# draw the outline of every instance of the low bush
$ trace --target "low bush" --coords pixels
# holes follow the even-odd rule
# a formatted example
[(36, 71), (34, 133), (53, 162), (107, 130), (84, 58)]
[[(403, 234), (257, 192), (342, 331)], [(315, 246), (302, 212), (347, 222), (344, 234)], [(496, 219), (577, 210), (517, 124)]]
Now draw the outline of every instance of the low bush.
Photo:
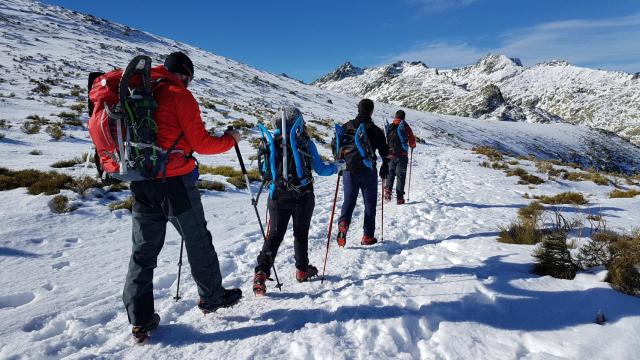
[(5, 130), (6, 130), (12, 127), (12, 125), (7, 122), (8, 121), (4, 119), (0, 119), (0, 129)]
[(509, 166), (505, 163), (497, 162), (493, 162), (491, 165), (492, 168), (496, 170), (508, 170), (509, 168)]
[(640, 191), (632, 189), (627, 191), (619, 190), (620, 189), (616, 189), (609, 193), (609, 198), (632, 198), (638, 195), (640, 195)]
[(31, 151), (28, 153), (31, 155), (42, 155), (42, 151), (35, 149)]
[(26, 134), (36, 134), (40, 132), (42, 126), (40, 123), (32, 121), (26, 121), (21, 125), (21, 130)]
[(123, 182), (116, 182), (108, 187), (107, 190), (109, 192), (121, 192), (121, 191), (129, 189), (129, 187), (127, 183)]
[(231, 125), (236, 129), (241, 129), (246, 128), (244, 129), (253, 128), (255, 125), (252, 123), (247, 122), (244, 118), (240, 118), (231, 122)]
[(605, 241), (590, 240), (584, 245), (580, 249), (576, 258), (577, 261), (583, 269), (589, 268), (597, 266), (607, 265), (610, 260), (609, 243)]
[(238, 189), (245, 189), (247, 188), (245, 180), (243, 176), (242, 175), (238, 175), (238, 176), (229, 177), (225, 180), (229, 183), (233, 185)]
[(129, 196), (129, 197), (123, 200), (113, 202), (110, 204), (108, 206), (111, 211), (126, 209), (130, 211), (132, 211), (132, 207), (135, 200), (134, 200), (133, 196)]
[(83, 164), (86, 161), (87, 153), (84, 153), (79, 156), (66, 160), (60, 160), (50, 165), (50, 167), (57, 168), (67, 168), (72, 167), (79, 164)]
[(508, 226), (499, 228), (500, 232), (498, 236), (498, 241), (502, 243), (527, 245), (533, 245), (538, 243), (543, 240), (544, 236), (543, 231), (539, 229), (536, 223), (528, 221), (517, 220), (513, 222)]
[(224, 191), (226, 190), (224, 183), (218, 181), (200, 180), (198, 182), (198, 188), (207, 190)]
[(640, 296), (640, 274), (639, 270), (640, 258), (640, 234), (636, 233), (635, 235), (622, 238), (610, 245), (609, 249), (611, 253), (611, 261), (608, 266), (608, 273), (605, 281), (610, 282), (612, 287), (624, 293), (635, 296)]
[(479, 154), (487, 156), (490, 160), (494, 161), (498, 161), (502, 160), (503, 156), (501, 152), (498, 150), (488, 146), (478, 146), (471, 148), (474, 153)]
[(547, 235), (534, 252), (533, 256), (537, 259), (534, 268), (534, 273), (543, 276), (551, 276), (555, 278), (566, 279), (571, 279), (575, 278), (576, 274), (580, 267), (575, 263), (567, 246), (567, 235), (563, 232), (554, 232)]
[(60, 214), (65, 213), (69, 213), (77, 209), (77, 207), (69, 205), (69, 199), (64, 195), (57, 195), (50, 200), (49, 205), (50, 209), (55, 213)]
[(102, 188), (102, 183), (94, 178), (89, 176), (84, 177), (80, 178), (73, 181), (70, 186), (70, 189), (82, 196), (83, 196), (86, 191), (91, 188)]
[(259, 170), (256, 168), (255, 168), (248, 170), (248, 172), (247, 173), (250, 181), (261, 181), (262, 179)]
[(50, 135), (50, 137), (57, 141), (61, 139), (66, 135), (59, 124), (51, 124), (53, 125), (48, 125), (46, 129), (46, 133)]
[(209, 174), (225, 176), (227, 177), (242, 176), (242, 172), (230, 166), (216, 166), (214, 167), (200, 164), (199, 167), (199, 172), (202, 174)]
[(56, 194), (62, 189), (68, 189), (74, 178), (67, 175), (58, 173), (53, 171), (47, 172), (31, 169), (12, 171), (5, 168), (0, 168), (0, 191), (13, 189), (21, 187), (28, 187), (28, 194), (36, 195), (42, 193), (49, 195)]
[(522, 185), (526, 185), (531, 184), (535, 185), (544, 183), (543, 179), (534, 175), (529, 174), (525, 169), (517, 167), (519, 168), (506, 170), (505, 173), (509, 176), (518, 176), (520, 179), (518, 183)]
[(534, 196), (534, 200), (535, 199), (539, 200), (542, 204), (565, 204), (584, 205), (588, 203), (583, 194), (575, 192), (565, 192), (552, 196)]

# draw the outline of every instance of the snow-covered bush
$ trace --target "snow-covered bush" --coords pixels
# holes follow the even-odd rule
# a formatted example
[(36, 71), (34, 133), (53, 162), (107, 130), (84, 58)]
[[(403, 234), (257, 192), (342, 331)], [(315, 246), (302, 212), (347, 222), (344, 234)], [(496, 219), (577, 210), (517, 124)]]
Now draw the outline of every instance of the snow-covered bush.
[(628, 236), (622, 237), (617, 241), (611, 244), (609, 248), (611, 252), (612, 259), (608, 267), (608, 274), (605, 280), (610, 283), (616, 289), (627, 294), (635, 296), (640, 296), (640, 232), (636, 232), (633, 236)]
[(133, 206), (134, 200), (133, 196), (129, 196), (127, 199), (114, 202), (108, 205), (111, 211), (123, 209), (127, 209), (127, 210), (131, 211)]
[(221, 191), (225, 191), (225, 187), (224, 183), (218, 181), (200, 180), (198, 183), (198, 188), (201, 189), (210, 190)]
[(62, 129), (61, 125), (57, 124), (51, 124), (53, 125), (48, 125), (45, 131), (51, 136), (51, 138), (57, 141), (63, 138), (65, 135), (64, 131)]
[(51, 199), (49, 203), (49, 206), (52, 211), (59, 214), (73, 212), (78, 207), (69, 205), (69, 199), (64, 195), (57, 195)]

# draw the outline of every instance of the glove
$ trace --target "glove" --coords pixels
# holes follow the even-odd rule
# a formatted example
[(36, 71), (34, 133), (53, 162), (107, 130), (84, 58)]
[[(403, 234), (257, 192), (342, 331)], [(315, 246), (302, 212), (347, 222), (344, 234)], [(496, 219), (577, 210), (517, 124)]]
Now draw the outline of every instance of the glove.
[(388, 160), (386, 159), (384, 159), (382, 164), (380, 168), (379, 175), (382, 179), (386, 179), (389, 171), (388, 164)]
[(334, 166), (336, 167), (338, 172), (340, 171), (344, 171), (346, 168), (346, 161), (344, 160), (339, 160), (334, 162)]

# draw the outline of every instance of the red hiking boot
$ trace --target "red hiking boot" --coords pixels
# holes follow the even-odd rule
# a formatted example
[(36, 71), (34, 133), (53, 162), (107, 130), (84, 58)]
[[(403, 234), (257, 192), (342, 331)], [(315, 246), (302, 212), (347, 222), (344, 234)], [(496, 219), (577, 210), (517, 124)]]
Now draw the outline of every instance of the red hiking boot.
[(306, 270), (301, 270), (297, 269), (296, 272), (296, 278), (298, 282), (304, 282), (309, 281), (309, 279), (313, 277), (318, 275), (318, 269), (315, 267), (311, 265), (307, 265), (307, 266)]
[(397, 205), (401, 205), (405, 204), (405, 200), (402, 198), (397, 198)]
[(337, 242), (339, 247), (344, 247), (346, 244), (346, 237), (349, 225), (349, 223), (345, 220), (341, 220), (338, 225), (338, 229)]
[(254, 295), (259, 296), (265, 296), (266, 294), (266, 280), (268, 279), (267, 274), (261, 271), (259, 271), (255, 273), (253, 281), (253, 289)]
[(377, 243), (377, 239), (373, 237), (368, 235), (364, 235), (362, 238), (361, 243), (361, 245), (372, 245)]
[(392, 197), (392, 191), (390, 189), (386, 189), (385, 187), (383, 197), (386, 202), (387, 202), (391, 201)]

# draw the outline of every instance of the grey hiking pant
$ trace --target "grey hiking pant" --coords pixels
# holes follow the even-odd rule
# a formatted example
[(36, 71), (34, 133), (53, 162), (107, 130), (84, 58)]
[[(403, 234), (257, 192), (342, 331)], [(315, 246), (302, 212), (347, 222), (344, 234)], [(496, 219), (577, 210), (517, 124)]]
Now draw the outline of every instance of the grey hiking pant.
[(386, 189), (390, 192), (392, 191), (395, 179), (397, 178), (396, 191), (396, 196), (399, 200), (404, 198), (405, 190), (404, 192), (407, 172), (408, 160), (407, 156), (399, 156), (392, 158), (389, 162), (389, 172), (388, 177), (386, 181)]
[(196, 180), (192, 174), (181, 176), (166, 178), (166, 182), (158, 181), (140, 181), (132, 182), (130, 187), (135, 200), (133, 207), (132, 253), (123, 293), (123, 299), (130, 322), (133, 326), (146, 324), (151, 320), (154, 313), (153, 284), (153, 271), (157, 264), (157, 258), (164, 243), (167, 221), (171, 222), (183, 238), (192, 275), (197, 285), (200, 297), (208, 302), (217, 300), (224, 293), (218, 259), (212, 241), (212, 237), (207, 228), (199, 191), (195, 184)]

